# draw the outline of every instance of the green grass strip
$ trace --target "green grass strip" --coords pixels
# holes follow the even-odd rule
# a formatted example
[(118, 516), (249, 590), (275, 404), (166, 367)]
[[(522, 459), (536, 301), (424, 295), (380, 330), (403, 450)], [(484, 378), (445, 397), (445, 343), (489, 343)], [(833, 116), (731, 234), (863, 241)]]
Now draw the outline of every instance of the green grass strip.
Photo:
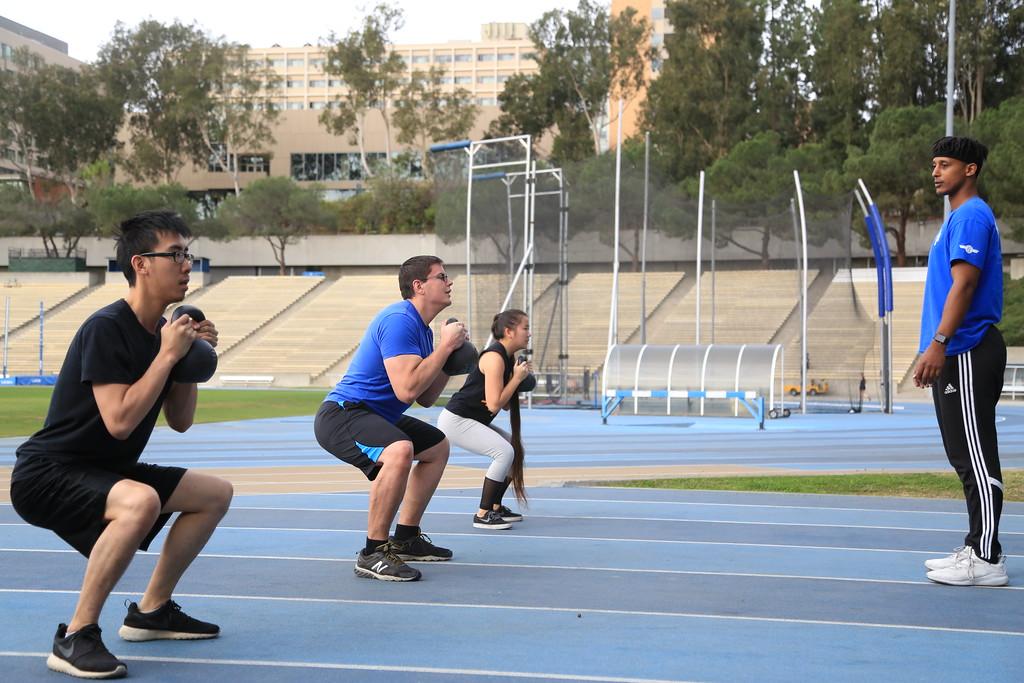
[[(699, 477), (687, 478), (593, 482), (593, 485), (638, 488), (796, 493), (961, 499), (963, 495), (962, 486), (955, 473), (901, 473), (777, 476), (748, 476), (703, 478)], [(1024, 501), (1024, 470), (1004, 471), (1004, 501)]]

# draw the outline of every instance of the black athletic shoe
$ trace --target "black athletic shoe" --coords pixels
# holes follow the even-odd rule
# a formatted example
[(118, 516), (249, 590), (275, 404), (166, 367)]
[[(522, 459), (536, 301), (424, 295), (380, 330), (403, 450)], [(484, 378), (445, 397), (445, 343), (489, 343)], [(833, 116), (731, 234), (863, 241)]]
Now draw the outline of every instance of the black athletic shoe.
[(511, 528), (512, 524), (502, 519), (501, 515), (496, 511), (488, 509), (482, 517), (478, 515), (474, 514), (473, 519), (473, 525), (475, 528), (491, 530), (506, 530)]
[(519, 513), (513, 511), (505, 505), (500, 505), (497, 512), (505, 522), (519, 522), (523, 521), (523, 516)]
[(71, 636), (66, 636), (67, 625), (62, 623), (58, 627), (54, 640), (52, 651), (47, 660), (47, 667), (54, 671), (82, 678), (99, 679), (118, 678), (126, 676), (127, 668), (125, 664), (113, 656), (107, 649), (101, 639), (101, 629), (95, 624), (86, 625)]
[(433, 545), (426, 534), (421, 533), (420, 535), (404, 541), (398, 541), (393, 536), (389, 537), (389, 541), (396, 555), (404, 561), (445, 561), (452, 559), (453, 554), (451, 550)]
[(133, 602), (128, 605), (128, 613), (118, 633), (124, 640), (136, 642), (163, 639), (184, 640), (217, 638), (220, 632), (219, 626), (194, 619), (182, 611), (179, 605), (172, 600), (168, 600), (165, 604), (152, 612), (146, 613), (140, 612), (137, 604)]
[(395, 554), (391, 543), (387, 542), (378, 546), (375, 551), (369, 555), (365, 554), (365, 548), (359, 551), (354, 568), (354, 573), (361, 577), (389, 581), (417, 581), (422, 577), (419, 570), (409, 566)]

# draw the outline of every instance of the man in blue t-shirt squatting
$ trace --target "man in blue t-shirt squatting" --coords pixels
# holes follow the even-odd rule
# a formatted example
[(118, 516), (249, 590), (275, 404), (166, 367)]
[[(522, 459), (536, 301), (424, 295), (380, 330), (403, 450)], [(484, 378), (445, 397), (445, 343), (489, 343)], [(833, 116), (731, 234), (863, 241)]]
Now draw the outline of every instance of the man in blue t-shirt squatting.
[[(372, 319), (346, 372), (322, 404), (314, 421), (314, 433), (320, 445), (334, 456), (360, 469), (370, 481), (366, 546), (358, 553), (354, 569), (356, 576), (391, 581), (417, 581), (422, 574), (404, 561), (442, 561), (452, 559), (452, 550), (435, 546), (419, 527), (421, 518), (442, 476), (449, 454), (449, 442), (435, 426), (403, 414), (414, 401), (424, 406), (433, 405), (450, 378), (442, 369), (448, 359), (468, 339), (465, 327), (457, 321), (443, 325), (436, 349), (429, 325), (442, 310), (451, 305), (452, 284), (445, 271), (443, 262), (437, 256), (414, 256), (401, 265), (397, 282), (403, 300), (385, 307)], [(389, 537), (390, 526), (401, 507), (394, 535)]]
[(984, 144), (966, 137), (943, 137), (932, 145), (932, 174), (937, 194), (949, 197), (951, 211), (930, 248), (921, 323), (920, 354), (914, 374), (915, 385), (931, 389), (946, 456), (962, 481), (969, 517), (969, 530), (962, 546), (946, 557), (926, 560), (927, 578), (938, 583), (960, 586), (1003, 586), (1009, 581), (998, 537), (998, 528), (1004, 496), (995, 423), (995, 409), (1002, 390), (1007, 353), (1004, 339), (995, 325), (1000, 321), (1003, 302), (1001, 241), (992, 210), (978, 195), (977, 180), (988, 153)]

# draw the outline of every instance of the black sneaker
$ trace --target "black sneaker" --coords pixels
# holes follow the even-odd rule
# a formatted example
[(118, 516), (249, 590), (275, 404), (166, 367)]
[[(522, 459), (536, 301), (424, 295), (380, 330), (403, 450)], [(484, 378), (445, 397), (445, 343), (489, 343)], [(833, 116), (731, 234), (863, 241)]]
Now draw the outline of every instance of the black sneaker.
[(496, 511), (505, 522), (519, 522), (523, 521), (523, 516), (520, 514), (513, 511), (505, 505), (500, 505), (497, 511)]
[(388, 581), (418, 581), (421, 577), (419, 570), (409, 566), (394, 553), (392, 545), (389, 541), (378, 546), (375, 552), (365, 555), (365, 548), (359, 551), (354, 568), (354, 572), (357, 576)]
[(511, 523), (504, 521), (498, 511), (488, 510), (482, 517), (475, 514), (473, 517), (473, 525), (475, 528), (492, 530), (506, 530), (511, 528)]
[(389, 541), (396, 555), (404, 561), (445, 561), (452, 559), (453, 554), (451, 550), (433, 545), (426, 534), (421, 533), (420, 535), (404, 541), (398, 541), (393, 536), (389, 537)]
[(86, 625), (71, 636), (66, 636), (67, 625), (62, 623), (58, 627), (54, 639), (52, 651), (47, 660), (47, 667), (54, 671), (82, 678), (99, 679), (118, 678), (126, 676), (127, 668), (125, 664), (113, 656), (107, 649), (101, 639), (101, 629), (95, 624)]
[(125, 640), (135, 642), (163, 639), (184, 640), (218, 638), (220, 631), (219, 626), (194, 619), (182, 611), (179, 605), (172, 600), (168, 600), (163, 606), (149, 613), (144, 613), (139, 610), (137, 603), (128, 603), (128, 613), (118, 633)]

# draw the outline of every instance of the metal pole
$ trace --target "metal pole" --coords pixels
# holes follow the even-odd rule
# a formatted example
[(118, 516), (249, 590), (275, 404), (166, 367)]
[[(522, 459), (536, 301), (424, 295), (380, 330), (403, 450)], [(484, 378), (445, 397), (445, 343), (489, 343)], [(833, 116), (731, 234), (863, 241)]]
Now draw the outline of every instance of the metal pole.
[(513, 252), (513, 225), (511, 201), (511, 191), (510, 186), (514, 179), (507, 177), (502, 180), (506, 187), (507, 215), (508, 241), (508, 252), (507, 252), (510, 276), (514, 275), (515, 267), (515, 260)]
[(465, 256), (466, 286), (467, 317), (466, 322), (467, 329), (472, 335), (473, 327), (473, 298), (471, 274), (471, 219), (474, 166), (475, 144), (471, 144), (467, 150), (469, 156), (468, 171), (466, 210), (466, 252)]
[(802, 280), (801, 293), (801, 360), (800, 364), (801, 372), (801, 413), (806, 415), (807, 373), (807, 305), (806, 295), (807, 287), (807, 240), (806, 217), (801, 184), (798, 170), (793, 170), (799, 208), (801, 229), (802, 256), (801, 273)]
[[(947, 69), (946, 108), (945, 133), (948, 137), (953, 135), (954, 127), (955, 65), (956, 4), (956, 0), (950, 0), (949, 5), (948, 30)], [(948, 195), (944, 199), (944, 219), (949, 217), (951, 210)]]
[(617, 306), (619, 263), (620, 225), (620, 195), (621, 173), (621, 127), (623, 102), (620, 97), (618, 104), (617, 137), (615, 168), (614, 226), (612, 290), (608, 339), (608, 349), (617, 343)]
[(695, 344), (700, 345), (701, 309), (701, 257), (703, 218), (704, 188), (705, 174), (702, 170), (699, 175), (699, 189), (697, 235), (696, 276), (696, 313)]
[[(536, 179), (536, 161), (532, 161), (528, 167), (531, 174), (527, 176), (528, 188), (528, 194), (530, 198), (529, 237), (531, 247), (528, 268), (524, 284), (525, 310), (529, 319), (533, 319), (534, 284), (536, 253), (534, 241), (535, 235)], [(526, 351), (527, 357), (533, 361), (533, 347), (532, 338)], [(528, 392), (527, 397), (527, 408), (532, 408), (533, 392)], [(537, 368), (538, 373), (541, 368)]]
[(716, 244), (716, 200), (712, 198), (711, 209), (711, 242), (710, 246), (711, 256), (711, 292), (712, 296), (711, 325), (711, 343), (715, 344), (715, 326), (716, 304), (716, 264), (715, 260)]
[(641, 271), (642, 275), (641, 288), (640, 325), (640, 344), (646, 344), (646, 248), (648, 224), (649, 182), (650, 132), (645, 132), (644, 190), (643, 211), (643, 225), (641, 247)]
[(11, 298), (9, 296), (5, 298), (4, 338), (3, 357), (3, 377), (7, 379), (8, 373), (8, 350), (10, 325), (9, 327)]
[(560, 308), (560, 345), (559, 354), (560, 398), (564, 402), (567, 397), (568, 352), (568, 218), (569, 196), (563, 187), (561, 201), (562, 227), (560, 243), (560, 266), (559, 270), (560, 290), (559, 304)]
[(39, 301), (39, 359), (39, 376), (43, 375), (44, 367), (44, 306), (43, 301)]

